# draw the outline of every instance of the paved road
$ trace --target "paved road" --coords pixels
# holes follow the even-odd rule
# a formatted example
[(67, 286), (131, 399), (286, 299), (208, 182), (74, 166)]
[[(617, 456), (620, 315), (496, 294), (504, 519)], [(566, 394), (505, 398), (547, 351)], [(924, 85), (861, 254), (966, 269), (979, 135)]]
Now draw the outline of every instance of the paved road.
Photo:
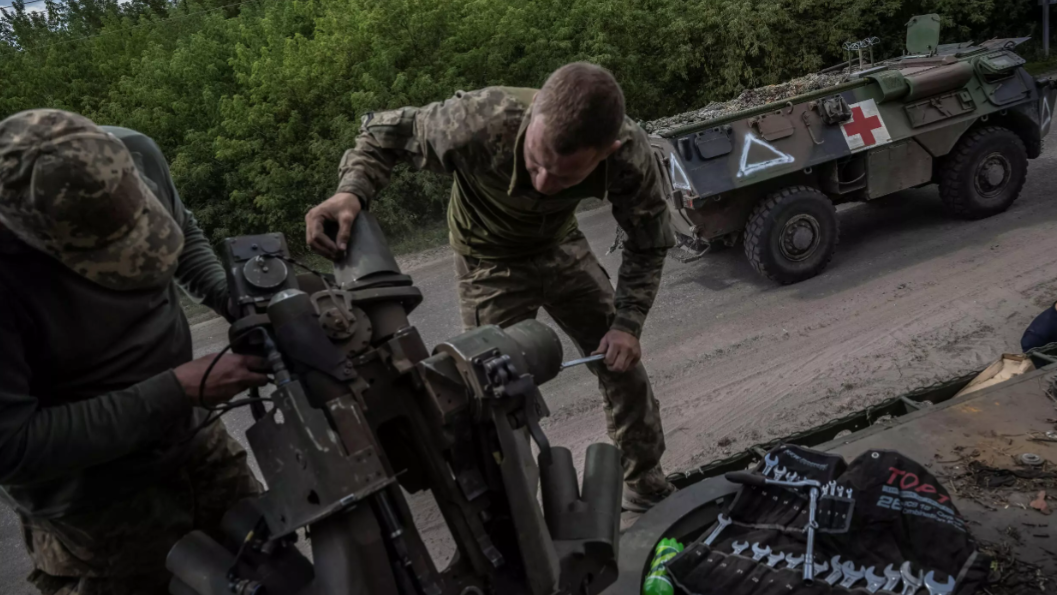
[[(951, 221), (943, 212), (934, 187), (840, 209), (842, 236), (839, 251), (825, 275), (794, 286), (778, 287), (756, 276), (738, 250), (730, 250), (690, 264), (668, 260), (662, 289), (643, 337), (645, 360), (662, 406), (669, 447), (663, 463), (668, 470), (684, 469), (763, 440), (787, 434), (874, 403), (889, 396), (986, 366), (1003, 352), (1019, 352), (1019, 335), (1032, 317), (1057, 298), (1057, 199), (1057, 151), (1051, 147), (1031, 165), (1029, 180), (1021, 199), (1005, 214), (978, 222)], [(589, 443), (605, 440), (605, 427), (593, 378), (581, 367), (564, 373), (543, 389), (553, 414), (544, 424), (553, 443), (570, 447), (580, 458)], [(408, 268), (427, 299), (411, 317), (429, 345), (460, 332), (450, 257), (441, 251), (418, 257)], [(0, 593), (27, 593), (20, 581), (27, 569), (11, 514), (0, 514)], [(615, 226), (605, 209), (581, 215), (581, 225), (597, 254), (604, 254)], [(223, 325), (213, 321), (195, 327), (197, 352), (210, 353), (224, 344), (226, 335)], [(445, 550), (437, 516), (425, 509), (422, 520), (440, 556)], [(239, 437), (248, 420), (241, 412), (227, 422)], [(604, 265), (615, 278), (619, 255), (600, 257)]]

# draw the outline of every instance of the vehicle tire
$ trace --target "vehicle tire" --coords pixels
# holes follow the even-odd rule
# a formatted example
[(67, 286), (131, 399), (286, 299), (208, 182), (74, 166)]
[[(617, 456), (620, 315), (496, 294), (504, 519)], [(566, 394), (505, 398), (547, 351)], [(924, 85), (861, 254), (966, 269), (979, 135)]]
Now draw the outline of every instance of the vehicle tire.
[(744, 234), (744, 248), (746, 256), (756, 271), (770, 279), (782, 284), (791, 284), (816, 276), (825, 269), (835, 252), (839, 236), (839, 229), (835, 206), (826, 195), (814, 188), (806, 186), (792, 186), (776, 192), (757, 204), (749, 218)]
[(1027, 152), (1023, 141), (1009, 129), (998, 127), (985, 127), (969, 131), (942, 162), (939, 173), (940, 198), (952, 214), (967, 219), (980, 219), (1000, 213), (1008, 209), (1019, 195), (1026, 179), (1027, 167)]

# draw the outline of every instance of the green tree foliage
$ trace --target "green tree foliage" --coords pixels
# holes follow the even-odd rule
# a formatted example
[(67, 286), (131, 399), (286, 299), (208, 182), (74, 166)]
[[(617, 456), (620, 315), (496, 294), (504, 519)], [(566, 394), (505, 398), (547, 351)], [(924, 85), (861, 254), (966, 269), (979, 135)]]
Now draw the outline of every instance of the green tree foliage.
[[(775, 83), (841, 61), (841, 43), (874, 35), (884, 40), (879, 53), (896, 56), (902, 49), (906, 23), (912, 14), (943, 14), (945, 42), (1032, 34), (1035, 2), (1001, 0), (246, 0), (79, 0), (24, 3), (20, 0), (0, 14), (0, 118), (33, 107), (56, 107), (79, 112), (102, 123), (133, 127), (155, 138), (171, 160), (177, 187), (215, 239), (241, 233), (280, 230), (299, 246), (305, 211), (334, 191), (339, 156), (354, 143), (361, 116), (370, 111), (441, 100), (457, 90), (493, 85), (538, 86), (554, 68), (573, 60), (590, 60), (612, 69), (623, 85), (632, 117), (644, 119), (687, 110), (759, 85)], [(406, 237), (442, 219), (451, 182), (443, 177), (400, 171), (374, 209), (391, 237)]]

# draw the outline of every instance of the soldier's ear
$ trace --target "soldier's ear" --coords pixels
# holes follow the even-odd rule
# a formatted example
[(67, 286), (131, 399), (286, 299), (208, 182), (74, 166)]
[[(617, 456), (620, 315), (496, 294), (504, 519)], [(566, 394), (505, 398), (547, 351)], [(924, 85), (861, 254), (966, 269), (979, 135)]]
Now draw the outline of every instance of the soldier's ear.
[(607, 158), (611, 155), (620, 149), (622, 145), (622, 141), (618, 139), (613, 142), (604, 152), (602, 158)]

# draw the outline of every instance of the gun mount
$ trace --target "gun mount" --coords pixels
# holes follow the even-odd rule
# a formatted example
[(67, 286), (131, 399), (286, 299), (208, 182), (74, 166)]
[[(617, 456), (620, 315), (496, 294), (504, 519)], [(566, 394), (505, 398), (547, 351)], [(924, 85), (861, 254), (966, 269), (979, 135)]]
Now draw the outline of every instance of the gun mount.
[[(293, 262), (280, 233), (233, 238), (224, 243), (229, 286), (242, 314), (229, 330), (233, 351), (265, 356), (275, 381), (270, 409), (258, 400), (252, 410), (256, 422), (245, 433), (269, 489), (258, 498), (240, 503), (225, 516), (223, 544), (198, 531), (175, 544), (167, 559), (173, 595), (520, 594), (596, 594), (615, 580), (622, 472), (619, 450), (607, 444), (588, 447), (582, 491), (568, 449), (551, 447), (538, 422), (549, 413), (538, 387), (559, 372), (563, 349), (553, 329), (532, 319), (507, 328), (483, 326), (441, 343), (430, 353), (407, 317), (423, 297), (397, 265), (373, 216), (363, 212), (357, 219), (346, 258), (328, 275), (292, 275)], [(438, 571), (423, 544), (402, 491), (431, 491), (459, 550), (448, 568)], [(311, 543), (311, 563), (294, 545), (302, 529)], [(538, 466), (533, 459), (530, 439), (539, 447)]]

